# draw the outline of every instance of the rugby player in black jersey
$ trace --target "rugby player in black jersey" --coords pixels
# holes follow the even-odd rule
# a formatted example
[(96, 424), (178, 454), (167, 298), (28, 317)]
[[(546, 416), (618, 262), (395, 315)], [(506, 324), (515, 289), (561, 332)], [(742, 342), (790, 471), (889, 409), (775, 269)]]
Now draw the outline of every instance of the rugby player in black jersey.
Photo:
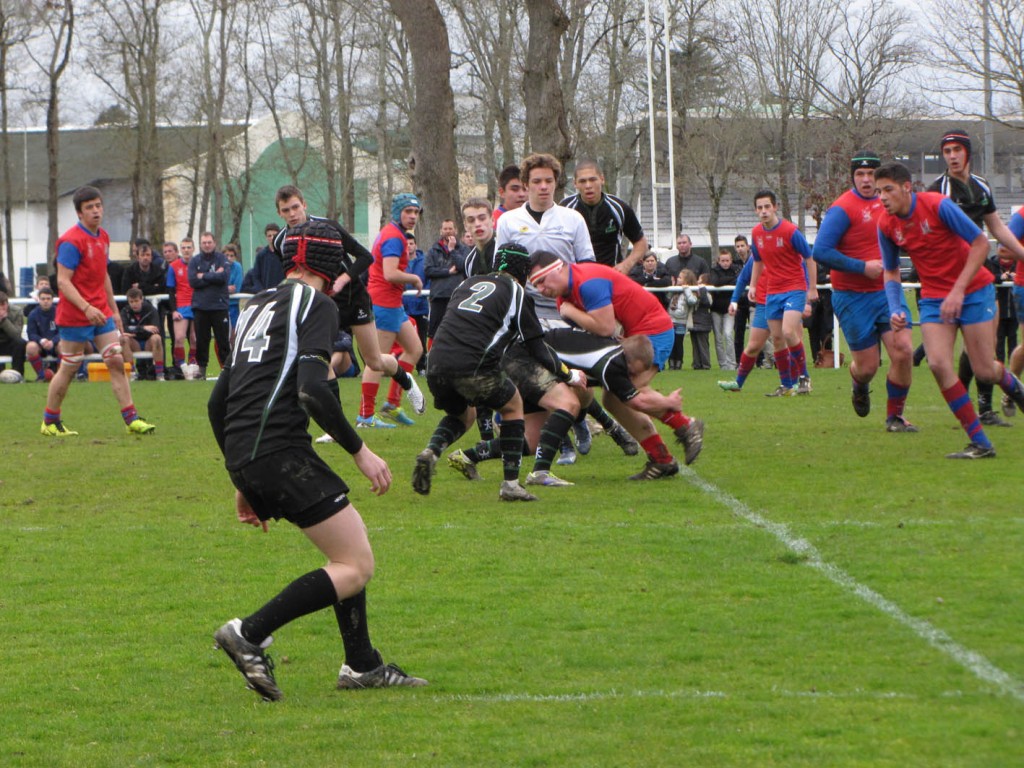
[(227, 622), (215, 632), (216, 644), (226, 652), (253, 690), (269, 701), (282, 698), (266, 650), (273, 632), (297, 618), (333, 605), (346, 654), (337, 681), (338, 689), (427, 685), (425, 680), (407, 675), (394, 664), (385, 664), (371, 642), (366, 621), (366, 584), (374, 570), (374, 559), (364, 523), (348, 498), (349, 486), (314, 452), (307, 429), (311, 417), (346, 450), (378, 496), (388, 490), (393, 480), (388, 465), (365, 445), (344, 415), (338, 397), (336, 380), (328, 380), (329, 361), (338, 326), (338, 310), (326, 293), (342, 271), (346, 256), (338, 231), (329, 222), (311, 221), (287, 230), (281, 251), (286, 281), (255, 296), (242, 313), (236, 327), (236, 342), (208, 403), (209, 420), (235, 486), (238, 521), (267, 530), (266, 520), (283, 518), (296, 525), (327, 558), (327, 564), (298, 578), (253, 614)]

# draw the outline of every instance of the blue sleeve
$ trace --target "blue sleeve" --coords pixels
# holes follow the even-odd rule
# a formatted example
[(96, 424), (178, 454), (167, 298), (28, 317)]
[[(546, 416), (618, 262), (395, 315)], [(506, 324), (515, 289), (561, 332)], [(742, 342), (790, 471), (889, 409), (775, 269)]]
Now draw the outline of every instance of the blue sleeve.
[(798, 253), (799, 253), (806, 259), (812, 258), (812, 252), (803, 233), (798, 229), (794, 230), (790, 243)]
[(579, 290), (586, 311), (592, 311), (612, 304), (612, 284), (610, 280), (603, 278), (591, 278), (581, 283)]
[(967, 243), (972, 243), (982, 231), (977, 226), (950, 198), (946, 198), (941, 201), (938, 210), (940, 219), (956, 234)]
[(735, 287), (731, 299), (731, 303), (737, 303), (747, 290), (752, 272), (753, 262), (753, 258), (748, 258), (736, 280)]
[(176, 287), (176, 272), (172, 269), (167, 269), (166, 282), (167, 287), (172, 289)]
[(887, 270), (895, 270), (899, 269), (899, 249), (894, 242), (887, 237), (879, 227), (878, 234), (878, 240), (883, 263), (883, 267)]
[(756, 245), (756, 241), (752, 239), (751, 246), (752, 259), (748, 259), (748, 261), (756, 260), (757, 262), (762, 260)]
[(42, 335), (40, 331), (39, 314), (35, 309), (28, 315), (27, 330), (27, 336), (30, 341), (39, 342), (42, 337)]
[(827, 211), (817, 234), (812, 253), (815, 260), (834, 270), (859, 274), (863, 274), (865, 262), (847, 256), (836, 248), (850, 226), (850, 220), (845, 210), (837, 206), (833, 206)]
[(381, 253), (382, 257), (391, 257), (400, 258), (406, 253), (407, 247), (404, 239), (400, 242), (396, 236), (385, 240), (381, 245)]
[(81, 259), (81, 255), (76, 246), (68, 242), (62, 242), (58, 249), (57, 258), (57, 262), (69, 269), (73, 270), (77, 269)]
[(1008, 223), (1008, 227), (1012, 234), (1019, 240), (1024, 241), (1024, 217), (1019, 210), (1012, 215)]

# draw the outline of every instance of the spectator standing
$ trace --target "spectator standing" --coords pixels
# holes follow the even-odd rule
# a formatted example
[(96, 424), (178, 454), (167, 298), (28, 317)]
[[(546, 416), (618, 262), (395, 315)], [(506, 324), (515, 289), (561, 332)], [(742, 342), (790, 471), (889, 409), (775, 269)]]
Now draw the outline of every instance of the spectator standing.
[(56, 324), (56, 310), (53, 292), (47, 285), (37, 290), (37, 305), (30, 313), (27, 320), (27, 334), (26, 357), (36, 374), (38, 381), (50, 381), (54, 373), (51, 364), (44, 362), (43, 357), (57, 358), (59, 354), (59, 330)]
[(200, 237), (200, 253), (193, 257), (188, 264), (188, 281), (193, 290), (192, 307), (196, 330), (196, 357), (199, 368), (198, 379), (205, 380), (208, 365), (210, 338), (212, 333), (219, 363), (222, 367), (230, 354), (229, 296), (228, 281), (230, 274), (230, 264), (227, 257), (217, 249), (217, 244), (212, 232), (204, 232)]
[(253, 266), (248, 276), (251, 281), (246, 284), (247, 292), (257, 293), (279, 284), (285, 277), (281, 264), (281, 259), (275, 247), (275, 240), (278, 236), (281, 229), (278, 224), (271, 222), (266, 225), (264, 231), (267, 244), (256, 252)]
[[(172, 314), (173, 324), (173, 332), (172, 355), (176, 377), (183, 377), (183, 366), (185, 362), (185, 345), (188, 340), (188, 364), (196, 364), (197, 345), (196, 341), (192, 301), (193, 290), (189, 281), (189, 265), (194, 253), (194, 240), (188, 236), (180, 241), (180, 254), (168, 267), (167, 284), (171, 305), (174, 309)], [(165, 244), (165, 257), (167, 253), (167, 246), (172, 244)]]
[[(403, 305), (407, 314), (414, 322), (423, 350), (427, 349), (427, 339), (431, 310), (430, 301), (424, 295), (403, 295)], [(424, 288), (433, 293), (430, 279), (425, 276), (425, 254), (417, 248), (417, 242), (413, 232), (405, 232), (408, 243), (409, 263), (407, 267), (408, 272), (419, 276), (423, 282)], [(416, 371), (422, 375), (425, 370), (427, 354), (422, 354), (416, 364)], [(392, 380), (391, 389), (398, 388), (394, 393), (400, 399), (401, 395), (399, 382)]]
[(1012, 286), (998, 285), (1004, 283), (1014, 283), (1019, 263), (1010, 256), (1005, 247), (1000, 246), (997, 253), (987, 260), (986, 266), (994, 275), (997, 285), (996, 294), (998, 311), (996, 355), (1000, 362), (1005, 363), (1009, 360), (1013, 350), (1017, 345), (1017, 330), (1018, 320)]
[(707, 370), (711, 369), (710, 348), (710, 335), (713, 329), (711, 306), (711, 295), (705, 285), (709, 275), (698, 276), (698, 284), (695, 292), (697, 296), (697, 302), (692, 310), (690, 327), (688, 332), (691, 342), (691, 347), (693, 360), (691, 365), (694, 370)]
[(673, 322), (674, 340), (673, 347), (668, 360), (668, 367), (672, 370), (681, 370), (685, 354), (685, 336), (691, 324), (692, 310), (696, 306), (698, 299), (696, 292), (696, 278), (691, 270), (685, 269), (674, 279), (675, 285), (682, 287), (681, 291), (672, 295), (668, 308), (669, 314)]
[(231, 331), (233, 332), (239, 315), (239, 299), (234, 295), (241, 291), (244, 273), (240, 258), (240, 247), (233, 243), (229, 243), (224, 246), (224, 253), (230, 262), (230, 270), (228, 280), (229, 308), (229, 322)]
[[(714, 334), (716, 355), (720, 370), (737, 370), (734, 332), (735, 316), (729, 313), (731, 291), (720, 290), (710, 292), (712, 329)], [(731, 251), (727, 248), (720, 248), (716, 262), (710, 269), (707, 284), (714, 287), (734, 286), (742, 268), (739, 264), (734, 263)]]
[(676, 238), (677, 253), (666, 260), (665, 265), (671, 275), (676, 278), (683, 269), (690, 269), (698, 279), (710, 271), (708, 263), (700, 256), (692, 252), (692, 242), (690, 236), (681, 232)]
[(127, 294), (129, 288), (139, 288), (146, 297), (162, 294), (166, 292), (166, 266), (161, 266), (155, 263), (150, 243), (147, 239), (140, 238), (136, 241), (136, 258), (123, 272), (119, 288), (120, 294)]
[(25, 323), (25, 317), (20, 307), (10, 304), (8, 296), (5, 292), (0, 291), (0, 354), (12, 357), (12, 368), (23, 376), (26, 357), (26, 348), (27, 344), (22, 334)]
[(433, 339), (447, 308), (452, 293), (465, 277), (464, 268), (464, 260), (457, 250), (458, 243), (456, 226), (454, 220), (446, 219), (441, 222), (439, 239), (431, 245), (426, 253), (423, 274), (430, 284), (428, 339)]
[(499, 201), (498, 206), (493, 210), (492, 219), (492, 225), (495, 230), (499, 219), (505, 212), (519, 208), (525, 204), (528, 198), (527, 186), (521, 177), (521, 168), (515, 164), (511, 164), (504, 167), (499, 175), (497, 192)]
[[(629, 278), (646, 288), (661, 288), (673, 286), (673, 279), (665, 267), (654, 253), (648, 253), (629, 273)], [(671, 294), (667, 292), (654, 292), (653, 294), (664, 307), (668, 307)]]

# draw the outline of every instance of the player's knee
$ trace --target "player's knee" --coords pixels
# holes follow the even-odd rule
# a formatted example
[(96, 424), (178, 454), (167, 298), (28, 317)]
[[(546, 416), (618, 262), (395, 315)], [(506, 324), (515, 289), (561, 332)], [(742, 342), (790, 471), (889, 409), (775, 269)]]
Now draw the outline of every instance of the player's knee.
[(119, 369), (123, 371), (124, 360), (123, 355), (123, 349), (119, 342), (112, 342), (99, 351), (101, 356), (108, 369), (113, 372)]

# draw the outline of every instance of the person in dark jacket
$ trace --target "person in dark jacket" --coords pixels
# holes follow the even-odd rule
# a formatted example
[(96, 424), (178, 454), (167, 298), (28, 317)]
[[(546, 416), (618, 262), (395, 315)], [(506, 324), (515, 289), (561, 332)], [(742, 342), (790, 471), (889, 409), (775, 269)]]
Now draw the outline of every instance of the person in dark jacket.
[[(630, 279), (647, 288), (660, 288), (672, 286), (672, 278), (665, 266), (659, 260), (655, 253), (647, 253), (641, 263), (633, 267), (629, 274)], [(655, 296), (666, 309), (672, 294), (665, 292), (654, 292)]]
[(268, 244), (256, 252), (253, 266), (242, 281), (243, 292), (252, 293), (257, 293), (277, 285), (284, 280), (285, 276), (281, 264), (281, 258), (274, 248), (274, 241), (280, 231), (280, 226), (272, 222), (265, 226), (265, 236)]
[[(728, 313), (732, 290), (710, 291), (712, 328), (715, 339), (715, 347), (719, 368), (723, 370), (736, 370), (734, 328), (735, 316)], [(710, 270), (707, 281), (708, 285), (714, 287), (734, 286), (741, 270), (741, 265), (734, 263), (732, 253), (728, 248), (720, 248), (718, 258)]]
[(196, 360), (199, 367), (199, 379), (205, 379), (209, 355), (209, 347), (211, 332), (214, 338), (216, 354), (222, 368), (230, 353), (230, 340), (228, 280), (231, 268), (227, 256), (217, 250), (215, 236), (210, 232), (204, 232), (200, 238), (200, 251), (188, 262), (188, 280), (193, 291), (191, 304), (194, 318), (197, 345)]
[(707, 370), (711, 368), (710, 351), (710, 334), (713, 329), (711, 306), (711, 294), (706, 288), (708, 276), (703, 275), (698, 278), (698, 287), (697, 291), (698, 301), (691, 314), (691, 326), (688, 334), (691, 340), (691, 346), (693, 355), (692, 368), (696, 370)]
[(441, 223), (439, 239), (428, 250), (425, 256), (424, 275), (430, 282), (430, 317), (427, 335), (429, 339), (433, 339), (446, 310), (452, 293), (466, 276), (464, 270), (464, 258), (458, 248), (457, 230), (454, 220), (446, 219)]

